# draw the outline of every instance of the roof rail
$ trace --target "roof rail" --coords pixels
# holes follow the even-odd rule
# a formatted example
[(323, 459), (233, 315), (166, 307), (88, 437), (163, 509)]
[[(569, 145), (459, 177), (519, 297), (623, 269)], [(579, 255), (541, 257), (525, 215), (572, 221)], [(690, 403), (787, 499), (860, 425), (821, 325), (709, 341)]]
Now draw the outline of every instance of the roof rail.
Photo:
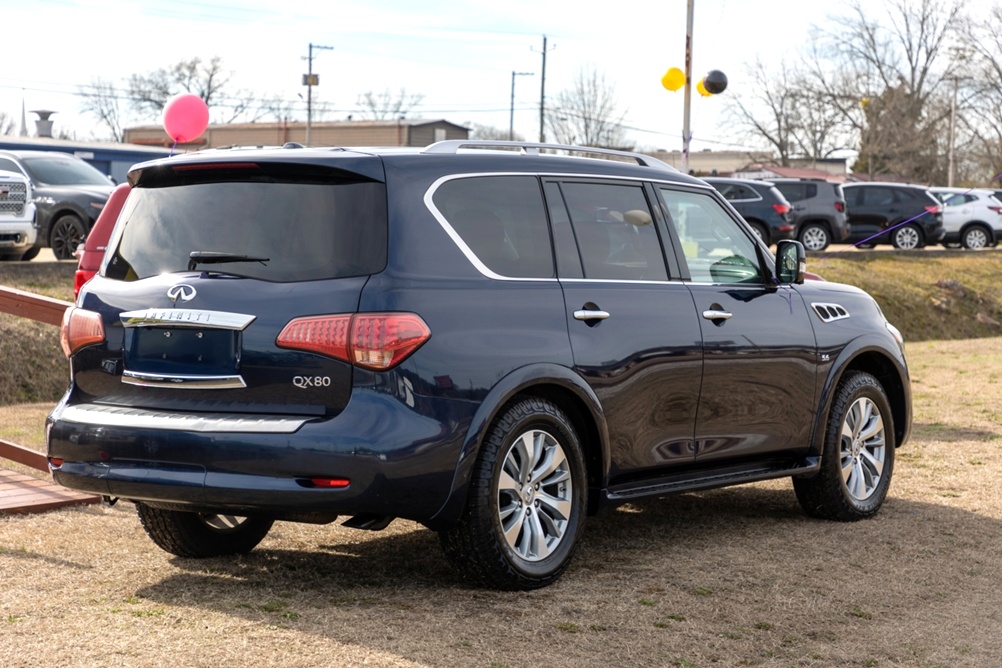
[(421, 153), (442, 154), (455, 154), (462, 148), (494, 148), (519, 149), (519, 153), (525, 155), (540, 155), (540, 149), (565, 151), (573, 153), (596, 154), (614, 156), (636, 161), (639, 165), (671, 171), (679, 171), (662, 161), (644, 154), (612, 149), (594, 147), (558, 144), (511, 141), (487, 140), (445, 140), (430, 144)]

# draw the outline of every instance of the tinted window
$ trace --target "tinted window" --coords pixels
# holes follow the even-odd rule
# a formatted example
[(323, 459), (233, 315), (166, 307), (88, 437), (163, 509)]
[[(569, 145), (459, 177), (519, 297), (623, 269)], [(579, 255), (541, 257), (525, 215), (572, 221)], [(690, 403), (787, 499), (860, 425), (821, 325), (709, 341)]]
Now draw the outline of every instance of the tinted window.
[(6, 158), (0, 157), (0, 170), (13, 172), (19, 174), (23, 174), (23, 172), (15, 162), (11, 160)]
[(51, 156), (24, 158), (25, 168), (34, 180), (41, 184), (58, 186), (73, 185), (93, 185), (108, 186), (112, 182), (95, 168), (89, 164), (77, 158), (53, 155)]
[(887, 206), (895, 203), (894, 190), (886, 187), (875, 186), (862, 189), (862, 204), (872, 206)]
[(790, 201), (798, 201), (808, 198), (806, 184), (794, 183), (777, 183), (776, 188)]
[(528, 278), (554, 277), (552, 252), (546, 214), (538, 180), (532, 176), (488, 176), (455, 179), (447, 181), (438, 188), (433, 196), (435, 206), (468, 247), (488, 269), (502, 276)]
[(684, 255), (693, 281), (715, 283), (760, 283), (763, 275), (755, 243), (747, 236), (737, 222), (733, 220), (711, 196), (705, 194), (661, 188), (660, 193), (669, 218), (679, 237)]
[(120, 230), (105, 275), (122, 280), (136, 280), (160, 274), (188, 270), (190, 252), (197, 251), (244, 255), (268, 260), (199, 265), (199, 269), (223, 272), (277, 282), (289, 282), (362, 275), (382, 270), (386, 260), (386, 197), (383, 183), (329, 180), (321, 183), (261, 182), (219, 182), (133, 188), (120, 215)]
[(583, 266), (585, 278), (625, 280), (667, 280), (667, 272), (658, 236), (642, 186), (592, 183), (561, 183), (560, 188), (570, 219)]
[(722, 183), (716, 183), (715, 188), (728, 200), (741, 200), (760, 199), (759, 194), (752, 189), (742, 184)]

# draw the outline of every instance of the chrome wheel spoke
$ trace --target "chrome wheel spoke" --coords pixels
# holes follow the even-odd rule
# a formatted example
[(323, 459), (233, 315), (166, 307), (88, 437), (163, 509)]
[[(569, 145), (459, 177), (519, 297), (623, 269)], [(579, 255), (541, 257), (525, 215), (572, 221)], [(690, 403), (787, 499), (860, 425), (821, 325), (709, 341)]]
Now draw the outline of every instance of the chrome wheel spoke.
[(847, 411), (840, 432), (840, 467), (841, 477), (846, 490), (851, 497), (859, 501), (865, 500), (873, 495), (882, 478), (884, 469), (885, 427), (882, 414), (876, 404), (866, 396), (856, 399)]

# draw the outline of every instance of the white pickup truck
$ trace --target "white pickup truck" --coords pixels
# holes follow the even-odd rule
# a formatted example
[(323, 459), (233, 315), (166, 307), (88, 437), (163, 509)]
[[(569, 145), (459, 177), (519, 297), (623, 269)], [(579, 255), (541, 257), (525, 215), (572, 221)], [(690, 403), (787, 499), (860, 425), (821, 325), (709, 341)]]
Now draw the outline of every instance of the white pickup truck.
[(0, 171), (0, 261), (19, 260), (33, 248), (37, 233), (34, 225), (35, 209), (30, 184), (24, 175), (8, 171)]

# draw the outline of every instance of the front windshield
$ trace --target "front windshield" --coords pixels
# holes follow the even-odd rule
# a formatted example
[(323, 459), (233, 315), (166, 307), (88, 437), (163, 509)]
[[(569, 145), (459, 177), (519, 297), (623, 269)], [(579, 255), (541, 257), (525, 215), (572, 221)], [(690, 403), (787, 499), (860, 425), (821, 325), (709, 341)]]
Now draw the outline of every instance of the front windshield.
[(69, 156), (51, 155), (53, 156), (39, 156), (24, 159), (24, 166), (33, 180), (42, 185), (57, 186), (111, 186), (111, 181), (97, 169), (80, 159)]

